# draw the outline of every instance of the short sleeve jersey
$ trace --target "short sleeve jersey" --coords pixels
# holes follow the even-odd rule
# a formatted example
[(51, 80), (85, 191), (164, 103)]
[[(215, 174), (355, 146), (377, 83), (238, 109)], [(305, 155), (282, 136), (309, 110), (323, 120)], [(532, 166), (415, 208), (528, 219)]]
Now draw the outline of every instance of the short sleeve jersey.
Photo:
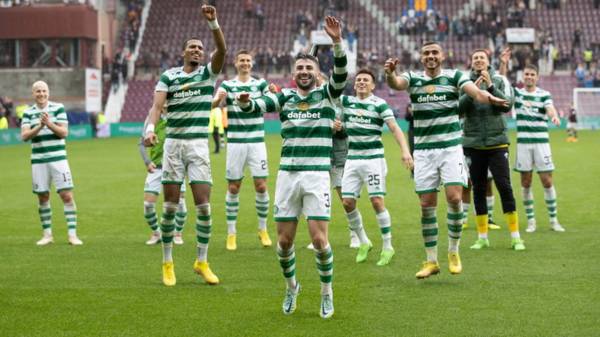
[(517, 143), (527, 144), (528, 143), (549, 143), (546, 108), (553, 104), (551, 94), (547, 91), (536, 87), (535, 92), (529, 92), (524, 89), (515, 88), (515, 107), (517, 123)]
[(167, 93), (167, 115), (166, 138), (187, 139), (204, 138), (208, 138), (208, 128), (211, 106), (217, 75), (212, 72), (210, 63), (205, 66), (200, 66), (191, 73), (184, 72), (182, 67), (171, 68), (162, 74), (154, 90)]
[(414, 150), (439, 149), (462, 144), (462, 132), (459, 120), (458, 103), (460, 90), (468, 83), (472, 83), (467, 74), (457, 70), (443, 69), (437, 77), (431, 78), (422, 71), (418, 72), (406, 72), (401, 75), (409, 84), (408, 91), (410, 98), (413, 112), (414, 124)]
[[(36, 136), (31, 139), (32, 146), (31, 163), (35, 164), (53, 162), (67, 159), (66, 154), (66, 144), (65, 139), (57, 137), (53, 131), (45, 125)], [(36, 104), (29, 107), (24, 112), (21, 124), (21, 128), (28, 127), (33, 128), (40, 124), (42, 112), (47, 112), (52, 122), (59, 124), (68, 124), (67, 116), (63, 104), (52, 102), (48, 102), (47, 106), (43, 109), (39, 109)]]
[(342, 96), (341, 100), (343, 107), (343, 121), (348, 137), (349, 146), (348, 159), (361, 159), (384, 158), (384, 149), (381, 137), (384, 123), (388, 120), (394, 119), (393, 112), (384, 99), (372, 95), (363, 99), (352, 96)]
[(257, 143), (264, 142), (264, 119), (262, 111), (257, 111), (250, 113), (244, 113), (235, 102), (236, 95), (243, 92), (249, 93), (251, 98), (256, 98), (260, 97), (268, 91), (268, 83), (263, 79), (250, 78), (249, 82), (241, 82), (238, 78), (221, 82), (220, 89), (227, 91), (226, 105), (227, 103), (227, 116), (228, 120), (227, 139), (229, 143)]

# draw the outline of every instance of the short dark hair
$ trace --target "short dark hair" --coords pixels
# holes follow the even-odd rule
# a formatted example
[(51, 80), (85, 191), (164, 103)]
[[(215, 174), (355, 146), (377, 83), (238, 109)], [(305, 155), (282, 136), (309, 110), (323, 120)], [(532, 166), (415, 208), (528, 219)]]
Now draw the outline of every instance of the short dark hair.
[(532, 64), (527, 64), (524, 68), (524, 69), (528, 69), (532, 70), (536, 72), (536, 74), (539, 74), (538, 68), (534, 65)]
[(369, 69), (367, 68), (362, 68), (356, 73), (355, 78), (359, 75), (362, 74), (367, 74), (371, 76), (374, 83), (376, 80), (374, 73)]
[(194, 40), (203, 41), (199, 38), (195, 37), (190, 37), (192, 38), (187, 38), (183, 43), (182, 48), (183, 46), (182, 50), (185, 50), (187, 47), (188, 42), (192, 40)]
[(487, 56), (489, 62), (491, 58), (490, 55), (490, 51), (488, 49), (482, 48), (478, 48), (474, 50), (473, 50), (470, 56), (471, 60), (475, 53), (482, 52)]
[(249, 50), (245, 49), (239, 49), (235, 54), (235, 58), (239, 57), (238, 56), (243, 54), (252, 56), (252, 54)]
[(443, 48), (440, 42), (431, 40), (429, 41), (427, 41), (423, 43), (422, 48), (430, 45), (437, 45)]
[(300, 53), (295, 57), (295, 61), (302, 60), (310, 60), (314, 62), (318, 65), (319, 65), (319, 63), (318, 59), (314, 56), (310, 54), (304, 53)]

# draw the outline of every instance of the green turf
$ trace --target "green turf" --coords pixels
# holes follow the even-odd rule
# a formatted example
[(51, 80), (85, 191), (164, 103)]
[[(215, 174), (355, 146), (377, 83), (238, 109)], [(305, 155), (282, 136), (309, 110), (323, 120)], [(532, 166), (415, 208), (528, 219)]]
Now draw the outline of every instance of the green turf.
[[(223, 283), (217, 286), (207, 286), (192, 272), (195, 250), (192, 220), (188, 219), (184, 245), (174, 250), (178, 286), (168, 289), (161, 284), (161, 249), (143, 245), (150, 234), (142, 214), (142, 195), (145, 172), (133, 138), (78, 141), (68, 143), (68, 154), (76, 186), (75, 193), (79, 215), (79, 232), (85, 246), (75, 248), (66, 244), (66, 228), (61, 205), (55, 194), (52, 198), (55, 244), (45, 247), (34, 246), (41, 234), (31, 182), (28, 145), (0, 147), (0, 258), (0, 336), (424, 336), (597, 336), (600, 312), (598, 284), (600, 277), (598, 241), (600, 210), (600, 160), (598, 156), (599, 132), (581, 132), (579, 144), (566, 143), (564, 132), (552, 132), (559, 217), (568, 232), (556, 233), (549, 231), (542, 190), (536, 178), (534, 191), (539, 232), (523, 235), (528, 249), (524, 253), (509, 250), (510, 241), (497, 198), (495, 219), (504, 229), (490, 233), (491, 248), (477, 253), (466, 248), (477, 238), (473, 225), (464, 232), (462, 256), (465, 273), (453, 277), (447, 272), (444, 206), (439, 208), (442, 275), (418, 282), (414, 275), (424, 257), (418, 204), (408, 172), (400, 166), (399, 149), (388, 134), (385, 139), (389, 173), (387, 204), (393, 220), (393, 242), (397, 253), (389, 267), (376, 267), (381, 241), (372, 211), (364, 198), (359, 201), (366, 228), (375, 245), (366, 264), (355, 264), (355, 251), (348, 248), (348, 231), (340, 203), (335, 200), (329, 237), (334, 251), (335, 316), (327, 322), (319, 317), (319, 284), (313, 253), (303, 248), (308, 242), (306, 226), (301, 224), (297, 240), (297, 276), (303, 287), (294, 316), (284, 316), (280, 310), (285, 287), (274, 249), (261, 248), (256, 236), (253, 192), (248, 180), (243, 186), (238, 231), (238, 252), (225, 251), (224, 196), (224, 153), (213, 155), (214, 191), (212, 196), (213, 228), (208, 261)], [(269, 188), (273, 200), (280, 137), (268, 136), (271, 178)], [(523, 230), (525, 218), (518, 186), (514, 184)], [(274, 240), (275, 231), (271, 219), (268, 228)]]

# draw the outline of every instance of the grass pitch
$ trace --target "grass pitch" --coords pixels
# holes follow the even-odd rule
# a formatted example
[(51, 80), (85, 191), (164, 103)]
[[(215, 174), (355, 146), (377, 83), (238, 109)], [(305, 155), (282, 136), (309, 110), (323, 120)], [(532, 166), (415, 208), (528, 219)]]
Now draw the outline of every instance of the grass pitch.
[[(525, 220), (517, 174), (512, 174), (526, 252), (510, 251), (510, 241), (497, 196), (495, 218), (503, 229), (490, 232), (491, 249), (475, 252), (467, 248), (476, 238), (473, 215), (462, 241), (463, 274), (454, 277), (447, 273), (445, 207), (439, 206), (441, 275), (420, 282), (413, 277), (424, 257), (418, 202), (408, 172), (400, 166), (399, 149), (388, 134), (385, 139), (388, 168), (388, 194), (385, 201), (393, 219), (392, 233), (396, 254), (390, 266), (376, 267), (381, 241), (373, 212), (364, 197), (358, 202), (370, 237), (375, 245), (366, 264), (354, 264), (355, 250), (349, 249), (347, 224), (339, 201), (335, 199), (329, 236), (335, 255), (334, 270), (335, 316), (329, 320), (319, 318), (319, 284), (313, 253), (303, 248), (309, 241), (305, 223), (300, 224), (297, 239), (297, 278), (303, 287), (295, 314), (285, 317), (280, 311), (285, 287), (274, 249), (261, 248), (257, 236), (252, 183), (247, 179), (243, 182), (238, 229), (238, 251), (230, 252), (225, 250), (225, 153), (212, 156), (214, 186), (212, 195), (213, 229), (209, 254), (212, 269), (222, 279), (219, 286), (207, 286), (191, 271), (196, 252), (192, 211), (184, 231), (185, 244), (174, 251), (177, 286), (168, 289), (161, 284), (161, 247), (143, 245), (150, 234), (143, 217), (142, 200), (145, 171), (133, 138), (75, 141), (68, 143), (68, 155), (74, 179), (80, 234), (85, 246), (73, 247), (66, 244), (66, 226), (59, 197), (51, 195), (55, 244), (44, 247), (34, 246), (41, 233), (31, 182), (28, 145), (0, 147), (0, 225), (0, 336), (417, 336), (598, 336), (600, 259), (599, 244), (600, 160), (598, 156), (599, 132), (581, 132), (579, 144), (565, 143), (564, 132), (551, 132), (552, 146), (556, 167), (555, 180), (558, 196), (558, 216), (567, 233), (550, 232), (539, 179), (534, 182), (538, 231), (533, 234), (524, 233)], [(280, 146), (279, 135), (267, 136), (271, 175), (269, 188), (272, 201)], [(275, 227), (270, 217), (269, 231), (275, 240)], [(188, 209), (194, 209), (188, 197)]]

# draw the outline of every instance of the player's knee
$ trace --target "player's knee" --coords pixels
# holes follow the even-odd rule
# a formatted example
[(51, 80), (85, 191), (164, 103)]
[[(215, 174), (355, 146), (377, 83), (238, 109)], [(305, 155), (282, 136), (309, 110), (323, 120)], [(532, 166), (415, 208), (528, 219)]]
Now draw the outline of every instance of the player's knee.
[(456, 193), (452, 193), (454, 194), (447, 195), (447, 202), (450, 204), (457, 204), (461, 202), (462, 200), (462, 194)]
[(37, 194), (38, 198), (40, 204), (44, 204), (49, 202), (49, 197), (50, 199), (49, 193), (40, 193), (42, 194)]
[(327, 239), (324, 233), (317, 233), (312, 236), (312, 241), (313, 245), (317, 250), (325, 248), (327, 245)]
[(156, 204), (155, 202), (145, 201), (144, 202), (144, 208), (146, 212), (149, 212), (155, 210)]
[(354, 199), (350, 198), (344, 198), (342, 202), (344, 208), (347, 213), (350, 212), (352, 212), (356, 207), (356, 202)]
[(176, 212), (177, 208), (177, 203), (167, 201), (163, 203), (163, 210), (164, 212), (169, 214), (173, 214)]
[(385, 208), (384, 199), (380, 197), (375, 197), (371, 198), (371, 201), (373, 209), (378, 213), (379, 213), (385, 210)]
[(255, 183), (255, 191), (258, 193), (262, 193), (266, 192), (267, 189), (266, 182), (263, 181)]
[(73, 202), (73, 196), (71, 192), (69, 191), (67, 192), (62, 192), (59, 194), (64, 204), (69, 204)]
[(210, 215), (211, 211), (210, 204), (206, 203), (202, 204), (200, 204), (196, 205), (197, 214), (205, 216)]
[(293, 245), (293, 240), (291, 236), (281, 233), (280, 233), (278, 237), (278, 244), (281, 249), (286, 250), (290, 249)]
[(228, 188), (229, 193), (232, 194), (238, 194), (240, 189), (240, 184), (238, 183), (229, 183)]

